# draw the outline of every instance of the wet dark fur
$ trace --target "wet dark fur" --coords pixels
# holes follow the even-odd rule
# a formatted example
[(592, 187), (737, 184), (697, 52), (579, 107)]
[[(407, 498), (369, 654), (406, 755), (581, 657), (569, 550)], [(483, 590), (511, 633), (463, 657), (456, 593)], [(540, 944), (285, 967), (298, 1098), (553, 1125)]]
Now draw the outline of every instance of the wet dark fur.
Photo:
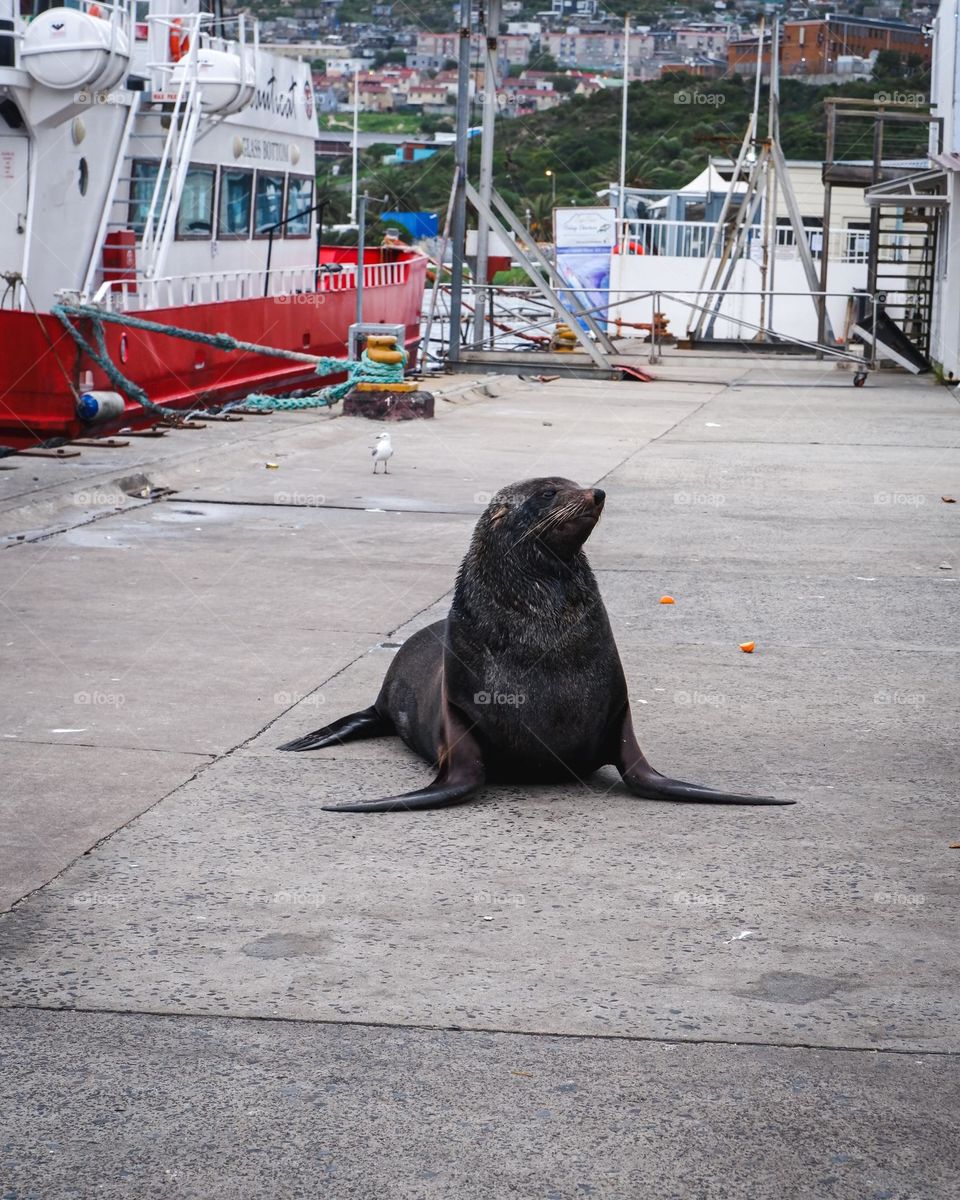
[(604, 493), (554, 477), (516, 483), (497, 493), (479, 520), (459, 572), (449, 617), (412, 635), (397, 653), (374, 705), (282, 747), (288, 750), (309, 750), (358, 738), (399, 734), (407, 745), (440, 769), (434, 784), (415, 792), (370, 803), (339, 806), (341, 811), (377, 811), (433, 807), (465, 800), (486, 781), (583, 780), (603, 765), (615, 764), (632, 792), (645, 798), (743, 804), (791, 803), (768, 798), (723, 793), (665, 778), (648, 765), (634, 738), (625, 678), (598, 586), (582, 549), (603, 511)]

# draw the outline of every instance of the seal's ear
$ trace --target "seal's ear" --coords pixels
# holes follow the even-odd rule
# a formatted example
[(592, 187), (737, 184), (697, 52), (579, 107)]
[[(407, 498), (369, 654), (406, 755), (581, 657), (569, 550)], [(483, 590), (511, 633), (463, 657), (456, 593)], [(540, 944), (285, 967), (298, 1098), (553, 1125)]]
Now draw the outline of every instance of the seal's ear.
[(501, 505), (491, 513), (489, 518), (491, 522), (495, 523), (501, 520), (509, 511), (509, 507), (506, 505)]

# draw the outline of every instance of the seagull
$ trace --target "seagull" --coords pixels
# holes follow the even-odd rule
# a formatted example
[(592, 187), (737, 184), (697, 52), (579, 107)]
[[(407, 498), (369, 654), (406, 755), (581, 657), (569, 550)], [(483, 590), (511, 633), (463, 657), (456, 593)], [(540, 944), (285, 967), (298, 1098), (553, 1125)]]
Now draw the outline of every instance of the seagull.
[(383, 462), (384, 466), (384, 473), (389, 473), (387, 463), (394, 452), (391, 442), (389, 433), (385, 431), (378, 434), (375, 446), (370, 450), (374, 460), (373, 474), (377, 474), (377, 467), (378, 463)]

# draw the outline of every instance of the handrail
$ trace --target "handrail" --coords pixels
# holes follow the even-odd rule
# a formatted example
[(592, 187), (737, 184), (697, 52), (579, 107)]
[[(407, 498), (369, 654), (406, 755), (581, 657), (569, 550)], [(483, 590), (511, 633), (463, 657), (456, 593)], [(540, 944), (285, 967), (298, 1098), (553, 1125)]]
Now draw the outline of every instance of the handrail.
[[(272, 295), (279, 302), (288, 302), (290, 297), (355, 290), (356, 284), (357, 264), (338, 264), (346, 269), (336, 272), (323, 269), (334, 264), (300, 264), (272, 269), (268, 272), (255, 268), (238, 269), (159, 277), (146, 277), (139, 273), (133, 278), (104, 281), (91, 301), (113, 311), (129, 311), (243, 300)], [(364, 267), (364, 286), (374, 288), (404, 285), (408, 277), (410, 263), (403, 259), (392, 262), (367, 263)]]
[[(715, 226), (712, 222), (671, 220), (652, 218), (625, 218), (620, 227), (616, 253), (627, 256), (644, 254), (690, 258), (709, 258)], [(827, 232), (832, 260), (850, 264), (867, 262), (869, 256), (869, 229), (831, 226)], [(772, 249), (779, 259), (796, 257), (798, 253), (796, 237), (791, 226), (776, 226)], [(818, 227), (807, 227), (805, 231), (811, 251), (816, 257), (822, 253), (824, 230)], [(761, 224), (755, 224), (747, 230), (747, 246), (751, 248), (762, 244), (763, 232)], [(903, 251), (909, 251), (909, 228), (904, 229)], [(714, 250), (714, 256), (719, 257), (721, 247)], [(744, 257), (750, 257), (749, 248)]]

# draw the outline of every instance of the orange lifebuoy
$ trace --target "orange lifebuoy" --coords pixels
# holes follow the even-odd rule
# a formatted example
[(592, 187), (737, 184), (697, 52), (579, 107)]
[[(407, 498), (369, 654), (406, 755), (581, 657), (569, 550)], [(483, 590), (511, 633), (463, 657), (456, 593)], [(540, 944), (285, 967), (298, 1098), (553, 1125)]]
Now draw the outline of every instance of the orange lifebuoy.
[(178, 62), (190, 49), (189, 36), (182, 31), (182, 19), (174, 18), (171, 23), (171, 28), (169, 38), (169, 50), (171, 61)]

